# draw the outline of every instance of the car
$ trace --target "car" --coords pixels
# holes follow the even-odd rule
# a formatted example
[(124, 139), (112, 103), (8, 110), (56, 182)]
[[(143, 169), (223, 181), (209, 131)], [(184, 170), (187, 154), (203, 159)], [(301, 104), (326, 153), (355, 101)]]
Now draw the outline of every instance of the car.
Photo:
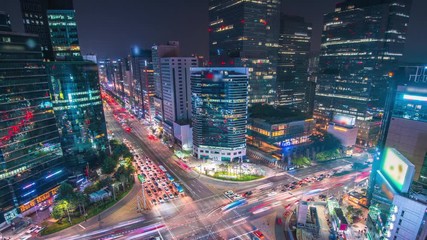
[(156, 189), (160, 192), (163, 190), (160, 188)]
[(157, 190), (156, 189), (152, 189), (153, 194), (156, 194), (157, 192)]
[(163, 189), (167, 192), (169, 192), (171, 190), (167, 187), (166, 187)]
[(37, 233), (38, 233), (45, 229), (45, 227), (38, 226), (34, 232)]
[(164, 200), (168, 200), (168, 198), (169, 200), (168, 195), (164, 194), (163, 197)]
[(157, 203), (156, 199), (152, 199), (151, 203), (154, 205), (158, 204)]
[(36, 230), (38, 226), (31, 226), (26, 232), (26, 234), (30, 234)]
[(150, 190), (146, 190), (146, 191), (149, 195), (151, 192)]
[(162, 197), (159, 197), (158, 199), (159, 203), (164, 203), (165, 202)]
[(256, 230), (252, 233), (258, 238), (261, 239), (265, 239), (265, 238), (261, 231), (260, 230)]
[(169, 199), (173, 199), (174, 197), (175, 196), (171, 193), (169, 193)]
[(245, 197), (248, 197), (252, 195), (252, 191), (248, 191), (246, 192), (241, 196)]
[(19, 238), (21, 240), (26, 240), (31, 238), (33, 236), (29, 235), (24, 235)]

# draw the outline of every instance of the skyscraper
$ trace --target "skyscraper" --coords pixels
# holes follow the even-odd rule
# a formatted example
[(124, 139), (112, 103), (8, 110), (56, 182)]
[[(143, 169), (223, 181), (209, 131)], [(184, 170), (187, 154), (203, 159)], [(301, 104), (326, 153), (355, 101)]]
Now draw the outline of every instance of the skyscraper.
[[(73, 5), (73, 0), (20, 0), (24, 26), (25, 32), (28, 33), (37, 34), (39, 37), (45, 61), (50, 61), (55, 60), (51, 37), (51, 31), (49, 27), (48, 18), (48, 10), (63, 10), (68, 12), (64, 17), (62, 22), (58, 22), (59, 18), (54, 20), (60, 24), (56, 26), (57, 32), (58, 32), (58, 27), (65, 29), (72, 28), (76, 28), (72, 24), (74, 20), (68, 19), (68, 15), (72, 13), (72, 18), (74, 18), (73, 14), (74, 10)], [(57, 38), (57, 50), (63, 51), (66, 49), (58, 49), (62, 45), (70, 41), (64, 38), (61, 42)], [(75, 44), (72, 44), (73, 48), (75, 49)], [(58, 37), (58, 33), (54, 34)], [(68, 26), (64, 24), (71, 24)]]
[(180, 50), (179, 46), (179, 42), (175, 41), (170, 41), (163, 45), (156, 45), (152, 46), (152, 59), (154, 74), (154, 83), (155, 95), (154, 99), (155, 111), (155, 115), (154, 117), (157, 122), (160, 123), (164, 121), (163, 112), (163, 103), (162, 99), (163, 99), (162, 95), (163, 93), (162, 89), (161, 76), (161, 58), (166, 57), (178, 57)]
[(161, 74), (162, 90), (164, 114), (164, 121), (163, 128), (167, 134), (173, 138), (173, 128), (175, 122), (188, 123), (191, 121), (191, 100), (190, 67), (197, 67), (197, 59), (193, 57), (170, 57), (170, 58), (161, 58)]
[(341, 114), (353, 116), (357, 118), (356, 124), (360, 131), (363, 127), (360, 122), (372, 121), (377, 114), (381, 114), (385, 103), (386, 90), (385, 85), (389, 77), (389, 73), (395, 69), (403, 54), (409, 20), (409, 14), (412, 0), (381, 0), (367, 1), (346, 0), (337, 4), (334, 12), (325, 15), (319, 64), (318, 85), (316, 90), (315, 107), (315, 118), (327, 121), (335, 114)]
[(192, 113), (193, 135), (193, 152), (196, 157), (200, 159), (210, 159), (220, 161), (240, 161), (246, 159), (246, 129), (248, 109), (248, 68), (220, 67), (222, 68), (191, 68)]
[(281, 17), (280, 33), (279, 46), (280, 44), (277, 72), (277, 104), (296, 108), (306, 112), (308, 111), (308, 104), (306, 96), (306, 92), (308, 81), (309, 53), (310, 53), (311, 35), (312, 28), (310, 23), (305, 22), (303, 17), (283, 15)]
[(280, 0), (266, 0), (262, 1), (254, 0), (209, 0), (209, 46), (210, 64), (216, 66), (226, 66), (247, 67), (249, 70), (249, 99), (250, 103), (273, 103), (277, 100), (275, 91), (276, 81), (277, 53), (279, 46)]
[(75, 10), (54, 9), (50, 9), (47, 11), (49, 30), (50, 28), (50, 37), (52, 45), (53, 54), (54, 60), (58, 61), (71, 60), (82, 60), (77, 29), (77, 26), (75, 18)]
[(75, 168), (84, 167), (89, 158), (102, 151), (105, 151), (108, 147), (107, 135), (98, 77), (97, 64), (87, 61), (61, 62), (48, 62), (47, 67), (49, 76), (53, 107), (56, 117), (61, 137), (61, 142), (64, 153), (67, 157), (67, 165)]
[(146, 75), (142, 76), (142, 71), (148, 67), (152, 57), (151, 50), (143, 50), (138, 47), (133, 47), (130, 54), (129, 59), (130, 71), (132, 76), (132, 80), (130, 86), (130, 94), (129, 98), (132, 109), (134, 113), (138, 114), (139, 117), (144, 117), (144, 106), (143, 102), (144, 96), (143, 97), (144, 89), (147, 87), (146, 82)]
[[(49, 93), (48, 79), (43, 62), (43, 57), (37, 36), (33, 35), (0, 31), (0, 161), (1, 165), (0, 172), (0, 224), (6, 220), (10, 224), (10, 220), (16, 217), (18, 213), (24, 213), (39, 203), (53, 197), (56, 186), (68, 176), (64, 164), (63, 154), (60, 145), (60, 139)], [(5, 14), (0, 14), (0, 19), (4, 18)]]

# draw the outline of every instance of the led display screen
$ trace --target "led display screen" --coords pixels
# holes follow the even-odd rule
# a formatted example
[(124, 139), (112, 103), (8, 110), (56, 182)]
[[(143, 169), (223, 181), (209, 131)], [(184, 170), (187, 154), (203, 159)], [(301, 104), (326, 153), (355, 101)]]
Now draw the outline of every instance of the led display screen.
[(413, 171), (414, 165), (413, 167), (412, 163), (410, 167), (410, 163), (407, 159), (396, 150), (391, 148), (386, 148), (384, 159), (381, 166), (381, 170), (393, 186), (400, 191), (406, 191), (403, 186), (407, 185), (407, 182), (412, 180), (411, 172), (413, 175)]
[(343, 126), (349, 126), (351, 127), (355, 125), (355, 117), (351, 116), (344, 115), (340, 114), (336, 114), (333, 118), (333, 122), (336, 124)]

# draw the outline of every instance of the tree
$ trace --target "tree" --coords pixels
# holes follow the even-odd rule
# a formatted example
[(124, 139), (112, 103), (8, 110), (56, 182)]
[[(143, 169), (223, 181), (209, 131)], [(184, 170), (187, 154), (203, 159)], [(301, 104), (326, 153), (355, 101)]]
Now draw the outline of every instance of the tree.
[(66, 200), (59, 200), (55, 205), (52, 211), (52, 215), (55, 219), (60, 220), (67, 214), (69, 217), (69, 211), (75, 209), (75, 205), (70, 202)]
[(113, 173), (115, 168), (118, 162), (111, 157), (107, 157), (104, 161), (101, 167), (103, 173), (105, 174), (109, 174)]
[(79, 208), (80, 215), (82, 215), (86, 213), (86, 207), (89, 203), (89, 200), (87, 195), (80, 192), (77, 192), (75, 196), (75, 198), (73, 202), (75, 202)]
[(300, 166), (309, 165), (311, 162), (309, 158), (305, 157), (300, 157), (298, 158), (292, 159), (292, 163), (295, 165)]
[(74, 191), (73, 187), (69, 184), (64, 182), (64, 183), (61, 184), (58, 190), (57, 196), (55, 200), (56, 201), (65, 200), (70, 201), (74, 198), (76, 194)]

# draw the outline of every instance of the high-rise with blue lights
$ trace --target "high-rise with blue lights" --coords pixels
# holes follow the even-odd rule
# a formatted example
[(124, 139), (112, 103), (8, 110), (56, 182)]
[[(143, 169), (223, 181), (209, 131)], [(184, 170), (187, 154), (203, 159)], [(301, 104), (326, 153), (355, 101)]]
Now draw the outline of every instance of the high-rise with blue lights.
[[(0, 175), (0, 223), (5, 221), (9, 222), (20, 213), (25, 213), (32, 207), (52, 197), (56, 186), (68, 176), (64, 165), (63, 154), (60, 143), (60, 138), (53, 111), (53, 105), (50, 98), (48, 80), (45, 67), (43, 63), (43, 57), (37, 36), (4, 31), (0, 31)], [(45, 196), (35, 200), (41, 193)], [(4, 15), (0, 13), (0, 22)]]
[(246, 159), (246, 129), (248, 110), (248, 68), (220, 67), (217, 68), (191, 68), (192, 113), (193, 137), (193, 154), (200, 159), (210, 159), (218, 161), (240, 161)]
[(59, 61), (47, 63), (47, 69), (49, 76), (49, 81), (54, 112), (56, 117), (64, 153), (67, 157), (67, 165), (81, 170), (89, 159), (102, 151), (108, 150), (108, 144), (106, 127), (100, 91), (100, 86), (98, 78), (98, 70), (96, 64), (88, 61), (76, 61), (72, 62)]
[[(319, 121), (324, 120), (326, 122), (336, 114), (342, 114), (355, 117), (360, 134), (370, 131), (375, 127), (365, 122), (374, 121), (376, 117), (381, 116), (384, 107), (386, 94), (386, 86), (390, 71), (394, 71), (403, 55), (406, 39), (412, 0), (380, 0), (366, 1), (346, 0), (340, 3), (336, 4), (335, 11), (324, 15), (324, 21), (319, 64), (319, 72), (317, 80), (314, 115)], [(376, 140), (363, 138), (359, 134), (358, 138), (357, 144), (365, 146), (372, 146), (376, 144)], [(372, 137), (379, 134), (371, 134)]]

